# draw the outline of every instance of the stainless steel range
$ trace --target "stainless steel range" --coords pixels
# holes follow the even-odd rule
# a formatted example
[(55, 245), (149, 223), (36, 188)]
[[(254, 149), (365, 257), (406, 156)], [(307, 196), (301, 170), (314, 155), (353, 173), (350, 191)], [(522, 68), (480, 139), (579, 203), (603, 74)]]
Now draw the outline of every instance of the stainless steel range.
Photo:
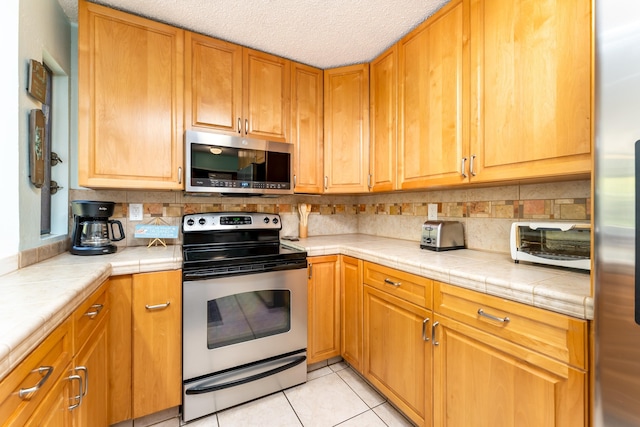
[(288, 248), (280, 244), (279, 235), (281, 227), (280, 217), (275, 214), (226, 212), (185, 215), (182, 222), (183, 236), (183, 420), (188, 421), (302, 383), (306, 381), (307, 308), (307, 295), (306, 252)]

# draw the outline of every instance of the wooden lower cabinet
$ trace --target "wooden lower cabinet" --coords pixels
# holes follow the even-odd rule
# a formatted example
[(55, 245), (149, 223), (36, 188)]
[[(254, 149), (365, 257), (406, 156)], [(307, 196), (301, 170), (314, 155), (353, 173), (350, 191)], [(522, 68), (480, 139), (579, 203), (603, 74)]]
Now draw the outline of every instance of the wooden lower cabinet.
[(340, 288), (338, 255), (308, 257), (308, 330), (307, 359), (308, 364), (319, 362), (340, 355)]
[(181, 358), (182, 352), (181, 323), (182, 304), (181, 269), (167, 272), (138, 274), (134, 275), (132, 286), (133, 343), (132, 380), (133, 417), (137, 418), (180, 405), (182, 397), (182, 367)]
[(364, 284), (363, 293), (364, 332), (363, 336), (364, 358), (364, 376), (372, 384), (408, 417), (419, 426), (431, 425), (432, 389), (432, 376), (431, 372), (432, 350), (427, 331), (430, 331), (429, 320), (432, 316), (431, 311)]
[(341, 354), (344, 360), (350, 364), (355, 370), (362, 372), (362, 330), (363, 326), (362, 307), (363, 300), (362, 291), (363, 287), (362, 278), (363, 261), (358, 259), (346, 256), (341, 256), (340, 272), (341, 276), (341, 281)]
[(93, 333), (75, 357), (74, 371), (82, 377), (84, 372), (83, 398), (81, 403), (73, 412), (73, 425), (77, 427), (81, 426), (92, 427), (108, 426), (108, 338), (108, 319), (102, 319), (95, 329)]
[(586, 412), (587, 374), (583, 371), (467, 325), (436, 314), (435, 319), (437, 323), (434, 347), (434, 426), (461, 427), (473, 426), (482, 427), (510, 427), (569, 426), (582, 427), (588, 425)]
[(137, 418), (180, 405), (181, 401), (181, 323), (182, 308), (181, 270), (168, 271), (119, 276), (112, 278), (111, 296), (113, 311), (110, 326), (109, 385), (110, 389), (109, 400), (109, 423), (113, 424), (130, 419)]

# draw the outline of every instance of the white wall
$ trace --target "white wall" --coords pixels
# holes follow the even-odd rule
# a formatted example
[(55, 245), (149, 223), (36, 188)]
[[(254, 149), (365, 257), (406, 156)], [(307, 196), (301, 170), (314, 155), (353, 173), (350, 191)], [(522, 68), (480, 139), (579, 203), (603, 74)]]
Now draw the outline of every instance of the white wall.
[[(18, 147), (18, 178), (16, 184), (19, 192), (19, 250), (29, 249), (66, 238), (67, 233), (69, 146), (69, 97), (70, 89), (69, 78), (71, 71), (71, 27), (66, 16), (56, 0), (9, 0), (19, 4), (19, 18), (17, 64), (18, 89), (17, 95), (17, 138), (13, 137), (13, 144)], [(28, 128), (29, 110), (40, 108), (41, 104), (26, 93), (28, 73), (28, 63), (31, 58), (47, 64), (54, 72), (54, 97), (57, 102), (54, 106), (54, 131), (52, 143), (54, 149), (65, 162), (52, 169), (52, 178), (65, 188), (52, 198), (52, 231), (54, 235), (43, 239), (40, 235), (40, 190), (34, 187), (29, 181)], [(12, 102), (10, 107), (15, 110), (16, 103)]]
[(18, 56), (18, 40), (19, 0), (4, 0), (2, 7), (3, 11), (0, 15), (0, 38), (2, 42), (0, 49), (3, 58), (9, 62), (0, 68), (0, 101), (2, 105), (0, 117), (0, 160), (2, 164), (0, 168), (0, 194), (3, 205), (0, 209), (0, 274), (17, 268), (17, 255), (19, 248), (19, 234), (17, 224), (19, 220), (19, 214), (18, 207), (19, 203), (18, 182), (19, 169), (18, 140), (18, 118), (19, 76), (20, 66), (14, 62)]

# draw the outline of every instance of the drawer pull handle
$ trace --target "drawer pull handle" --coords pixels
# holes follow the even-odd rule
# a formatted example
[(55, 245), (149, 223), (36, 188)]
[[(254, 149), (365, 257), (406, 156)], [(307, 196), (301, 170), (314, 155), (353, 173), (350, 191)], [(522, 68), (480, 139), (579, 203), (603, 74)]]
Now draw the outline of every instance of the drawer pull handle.
[(75, 371), (80, 371), (84, 372), (84, 382), (83, 391), (82, 393), (83, 397), (87, 395), (88, 389), (88, 380), (89, 382), (88, 375), (88, 371), (86, 367), (84, 366), (79, 366), (75, 367)]
[(90, 307), (90, 308), (94, 310), (90, 311), (84, 313), (84, 317), (85, 315), (91, 319), (95, 318), (101, 311), (104, 307), (102, 304), (95, 304)]
[(79, 402), (77, 403), (69, 406), (67, 410), (72, 411), (78, 407), (82, 404), (83, 394), (83, 382), (82, 378), (78, 375), (72, 375), (66, 378), (71, 381), (76, 380), (78, 381), (79, 391), (78, 395), (74, 396), (72, 399), (76, 400)]
[(510, 320), (508, 316), (506, 316), (503, 318), (498, 317), (484, 312), (481, 308), (477, 310), (478, 315), (479, 315), (498, 322), (505, 323), (509, 322)]
[(154, 310), (159, 310), (167, 308), (170, 304), (170, 301), (168, 301), (164, 304), (150, 305), (145, 305), (145, 307), (146, 309), (151, 311)]
[(422, 335), (423, 341), (427, 342), (429, 341), (429, 337), (426, 334), (426, 325), (429, 321), (430, 320), (429, 318), (425, 318), (423, 321), (422, 328)]
[(385, 283), (392, 285), (396, 287), (399, 287), (401, 284), (401, 282), (395, 282), (390, 279), (386, 278), (384, 280)]
[(33, 373), (38, 372), (42, 377), (38, 383), (34, 386), (29, 388), (20, 388), (18, 395), (21, 399), (25, 400), (29, 400), (32, 396), (32, 394), (38, 391), (46, 382), (50, 376), (54, 369), (52, 366), (42, 366), (32, 371)]
[(432, 342), (434, 346), (440, 345), (439, 344), (439, 343), (436, 339), (436, 328), (439, 324), (439, 322), (437, 321), (433, 323), (432, 328)]

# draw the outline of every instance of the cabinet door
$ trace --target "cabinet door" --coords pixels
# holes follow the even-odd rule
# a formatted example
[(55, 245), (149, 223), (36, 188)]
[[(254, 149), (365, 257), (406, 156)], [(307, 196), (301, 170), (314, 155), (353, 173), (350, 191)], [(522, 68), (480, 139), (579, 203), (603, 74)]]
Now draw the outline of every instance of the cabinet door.
[(244, 89), (243, 96), (245, 133), (249, 136), (256, 138), (284, 142), (289, 142), (290, 92), (290, 61), (279, 57), (250, 49), (244, 48), (243, 53), (243, 85)]
[[(31, 417), (25, 425), (33, 427), (63, 427), (72, 426), (72, 412), (68, 409), (70, 405), (70, 383), (66, 376), (62, 376), (48, 393), (44, 400), (33, 413)], [(77, 387), (77, 382), (73, 385)], [(66, 369), (69, 371), (70, 367)]]
[(341, 323), (342, 327), (341, 340), (341, 354), (344, 360), (348, 362), (357, 371), (362, 372), (362, 325), (363, 321), (362, 312), (362, 294), (363, 284), (362, 277), (363, 261), (347, 256), (341, 256), (341, 264), (340, 268), (341, 276)]
[(182, 397), (181, 390), (182, 383), (181, 372), (181, 311), (182, 307), (181, 270), (164, 272), (139, 274), (133, 276), (132, 310), (133, 324), (133, 417), (136, 418), (179, 405)]
[[(84, 379), (82, 404), (73, 411), (73, 422), (75, 427), (92, 426), (109, 426), (108, 417), (108, 392), (109, 388), (108, 365), (108, 335), (107, 331), (108, 319), (104, 318), (77, 354), (75, 360), (76, 372)], [(85, 367), (84, 373), (78, 371), (76, 367)]]
[(325, 192), (330, 193), (341, 193), (368, 192), (367, 182), (369, 165), (369, 64), (361, 64), (331, 69), (324, 71), (324, 150)]
[(397, 109), (397, 45), (396, 44), (370, 63), (370, 144), (369, 187), (371, 191), (390, 191), (396, 189), (396, 141), (397, 129), (396, 125)]
[(587, 374), (565, 364), (443, 316), (436, 315), (437, 324), (434, 345), (434, 426), (461, 427), (473, 426), (482, 427), (531, 427), (546, 426), (581, 427), (587, 425)]
[(328, 359), (340, 355), (340, 287), (338, 267), (338, 255), (328, 256), (312, 257), (308, 259), (308, 339), (307, 356), (309, 364)]
[(497, 1), (471, 0), (471, 13), (471, 101), (471, 153), (474, 157), (474, 180), (481, 181), (588, 174), (591, 169), (591, 117), (592, 87), (591, 76), (592, 24), (590, 0), (561, 1), (551, 0), (529, 1)]
[(91, 187), (158, 189), (182, 189), (183, 141), (183, 63), (184, 35), (183, 30), (84, 1), (79, 1), (78, 67), (79, 101), (78, 168), (80, 185)]
[(431, 373), (432, 351), (430, 342), (426, 341), (429, 337), (431, 311), (427, 310), (368, 286), (364, 285), (364, 376), (406, 415), (414, 422), (421, 426), (431, 424), (431, 411), (432, 399), (431, 394), (432, 382)]
[(309, 193), (322, 194), (323, 188), (323, 71), (312, 67), (297, 63), (292, 63), (291, 92), (292, 103), (291, 122), (291, 142), (295, 145), (294, 164), (294, 191), (298, 193)]
[(467, 156), (468, 148), (467, 121), (463, 110), (467, 102), (468, 60), (468, 11), (467, 0), (455, 0), (431, 17), (398, 43), (399, 58), (398, 109), (398, 184), (401, 189), (424, 188), (431, 185), (450, 185), (465, 182), (463, 158)]
[(109, 394), (109, 425), (132, 419), (132, 330), (132, 275), (110, 277), (109, 298), (111, 306), (111, 314), (109, 318)]
[(221, 132), (237, 136), (241, 132), (242, 112), (242, 47), (237, 45), (186, 31), (185, 36), (185, 75), (187, 79), (185, 87), (185, 125), (190, 128)]

